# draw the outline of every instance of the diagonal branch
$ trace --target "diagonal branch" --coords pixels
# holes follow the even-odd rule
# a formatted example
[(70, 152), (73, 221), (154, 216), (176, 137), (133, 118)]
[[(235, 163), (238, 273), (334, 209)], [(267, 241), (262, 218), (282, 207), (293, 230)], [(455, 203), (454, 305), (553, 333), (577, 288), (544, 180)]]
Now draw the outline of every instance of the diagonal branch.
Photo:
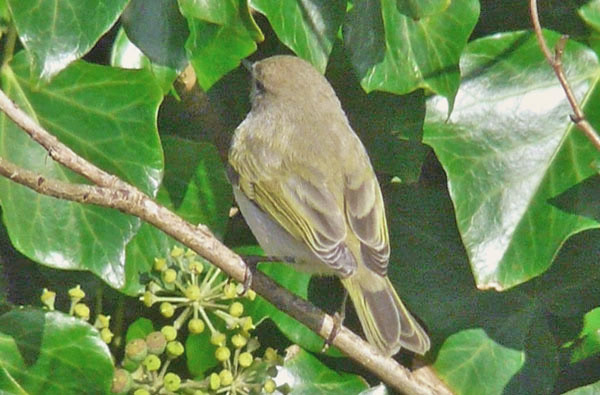
[[(243, 282), (246, 272), (246, 266), (241, 258), (215, 238), (207, 228), (190, 224), (136, 188), (115, 176), (105, 172), (78, 155), (39, 125), (20, 109), (0, 90), (0, 109), (33, 139), (45, 148), (54, 160), (92, 181), (96, 185), (75, 184), (47, 178), (18, 166), (0, 157), (0, 175), (45, 195), (67, 200), (117, 209), (124, 213), (136, 216), (161, 230), (190, 248), (217, 266), (237, 281)], [(392, 359), (381, 356), (376, 349), (348, 329), (342, 327), (331, 343), (345, 354), (398, 390), (407, 394), (451, 394), (442, 384), (422, 374), (415, 374)], [(334, 319), (308, 302), (292, 294), (259, 271), (253, 271), (251, 287), (279, 309), (293, 317), (324, 338), (328, 338), (334, 327)]]
[(537, 0), (530, 0), (530, 13), (535, 33), (540, 47), (547, 61), (553, 69), (565, 93), (574, 113), (571, 118), (575, 124), (586, 136), (595, 147), (600, 151), (600, 137), (591, 124), (585, 119), (585, 115), (582, 110), (567, 80), (562, 63), (562, 56), (568, 36), (563, 35), (556, 45), (554, 53), (550, 50), (543, 36), (542, 29), (540, 24), (537, 6)]

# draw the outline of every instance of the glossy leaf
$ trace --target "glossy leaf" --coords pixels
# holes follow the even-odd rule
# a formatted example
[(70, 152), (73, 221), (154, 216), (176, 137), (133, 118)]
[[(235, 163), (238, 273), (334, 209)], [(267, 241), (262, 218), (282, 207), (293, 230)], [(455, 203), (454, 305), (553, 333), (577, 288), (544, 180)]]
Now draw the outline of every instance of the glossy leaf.
[(600, 0), (591, 0), (586, 4), (579, 9), (579, 14), (586, 23), (591, 27), (598, 32), (600, 32)]
[(572, 390), (565, 393), (563, 394), (566, 395), (598, 395), (600, 392), (600, 381), (596, 381), (598, 382), (581, 387)]
[(203, 2), (188, 0), (180, 0), (181, 8), (184, 15), (188, 20), (190, 35), (186, 45), (189, 60), (193, 67), (200, 87), (206, 91), (225, 74), (239, 66), (240, 60), (248, 56), (256, 50), (256, 42), (263, 41), (263, 36), (251, 16), (246, 1), (238, 0), (223, 1), (219, 0), (212, 0)]
[(399, 12), (413, 19), (418, 20), (424, 17), (434, 15), (445, 10), (450, 4), (452, 0), (396, 0), (396, 5)]
[[(451, 336), (444, 342), (434, 366), (440, 376), (456, 392), (465, 395), (492, 394), (502, 394), (505, 386), (513, 375), (522, 367), (525, 361), (525, 356), (523, 352), (509, 348), (495, 342), (481, 329), (468, 329)], [(504, 372), (500, 376), (498, 372)]]
[(110, 62), (110, 66), (120, 67), (130, 69), (140, 69), (144, 68), (150, 71), (155, 77), (158, 82), (161, 86), (164, 94), (168, 94), (171, 90), (174, 82), (177, 77), (177, 71), (170, 67), (152, 63), (148, 57), (137, 47), (129, 40), (123, 29), (120, 29), (116, 36), (111, 53)]
[(358, 135), (368, 151), (372, 163), (377, 173), (399, 178), (403, 182), (416, 182), (420, 176), (423, 160), (429, 149), (421, 143), (422, 138), (423, 122), (425, 114), (425, 99), (422, 89), (409, 95), (399, 96), (384, 92), (372, 92), (367, 94), (361, 89), (348, 61), (340, 45), (336, 45), (332, 53), (331, 63), (328, 68), (326, 76), (333, 86), (338, 96), (342, 102), (342, 106), (354, 130)]
[[(76, 62), (42, 89), (31, 86), (25, 57), (20, 53), (9, 66), (3, 68), (2, 79), (5, 92), (38, 122), (75, 151), (103, 169), (119, 176), (152, 196), (156, 193), (162, 175), (163, 159), (156, 127), (156, 113), (163, 96), (152, 75), (145, 71), (130, 71)], [(0, 190), (4, 221), (14, 246), (31, 259), (56, 268), (90, 270), (114, 287), (122, 287), (124, 283), (125, 248), (140, 226), (139, 220), (110, 209), (78, 204), (41, 195), (1, 177)], [(86, 182), (50, 159), (47, 153), (3, 115), (0, 119), (0, 156), (26, 168), (41, 173), (44, 177), (74, 182)]]
[(128, 37), (152, 62), (178, 70), (183, 70), (188, 63), (184, 46), (189, 34), (187, 22), (180, 12), (176, 0), (131, 0), (123, 13), (122, 19), (123, 27)]
[(250, 5), (266, 16), (281, 42), (291, 49), (295, 54), (313, 64), (318, 71), (324, 73), (338, 30), (345, 14), (346, 2), (339, 0), (315, 0), (311, 1), (301, 0), (283, 0), (279, 1), (267, 0), (251, 0)]
[(574, 347), (571, 361), (576, 362), (592, 356), (600, 354), (600, 308), (597, 308), (587, 313), (584, 317), (584, 325), (579, 337), (580, 339)]
[[(599, 282), (598, 259), (600, 252), (600, 230), (584, 232), (569, 239), (559, 253), (553, 266), (542, 276), (506, 292), (481, 291), (474, 286), (466, 255), (452, 214), (451, 203), (443, 178), (432, 185), (431, 163), (427, 163), (422, 180), (416, 184), (383, 184), (390, 230), (391, 252), (389, 275), (405, 305), (420, 320), (430, 336), (433, 349), (430, 357), (445, 358), (439, 349), (448, 337), (470, 328), (481, 328), (494, 343), (525, 353), (525, 363), (517, 373), (510, 369), (509, 361), (487, 378), (492, 382), (504, 377), (510, 377), (503, 392), (509, 394), (543, 394), (552, 392), (556, 381), (562, 379), (556, 342), (556, 334), (570, 329), (573, 322), (580, 322), (584, 314), (600, 304), (600, 295), (595, 284)], [(446, 368), (455, 372), (452, 376), (459, 382), (447, 381), (451, 387), (456, 388), (464, 384), (456, 366), (449, 364)], [(475, 359), (477, 350), (469, 347), (469, 355)], [(447, 374), (441, 367), (437, 367), (439, 375)]]
[[(572, 234), (600, 226), (597, 220), (562, 211), (548, 201), (595, 173), (590, 164), (600, 156), (595, 149), (569, 122), (570, 108), (553, 73), (540, 53), (535, 37), (527, 33), (508, 33), (478, 40), (470, 44), (461, 61), (464, 81), (457, 96), (455, 109), (449, 119), (447, 102), (440, 95), (429, 100), (425, 128), (424, 141), (433, 147), (448, 176), (448, 184), (455, 208), (458, 225), (478, 288), (506, 289), (540, 275), (548, 268), (561, 245)], [(589, 49), (569, 41), (563, 59), (572, 88), (586, 109), (599, 107), (600, 93), (596, 83), (600, 70), (595, 55)], [(590, 123), (600, 126), (600, 114), (590, 112)], [(548, 32), (544, 35), (552, 46), (558, 35)]]
[(458, 64), (460, 55), (477, 20), (479, 12), (479, 3), (475, 0), (453, 0), (447, 10), (416, 21), (400, 13), (395, 2), (391, 1), (358, 0), (350, 12), (344, 25), (344, 42), (355, 70), (360, 78), (363, 89), (368, 92), (379, 90), (399, 94), (405, 94), (421, 88), (434, 92), (446, 98), (451, 108), (459, 84), (460, 74)]
[(170, 199), (176, 212), (190, 223), (207, 225), (217, 237), (222, 238), (228, 221), (229, 211), (233, 203), (232, 189), (226, 175), (224, 166), (214, 145), (175, 137), (165, 136), (163, 140), (166, 163), (165, 171), (164, 188)]
[(100, 338), (98, 331), (87, 323), (59, 312), (47, 312), (32, 310), (16, 310), (0, 316), (0, 393), (37, 394), (43, 393), (52, 394), (105, 394), (109, 390), (113, 373), (113, 365), (108, 347)]
[(349, 394), (358, 393), (368, 387), (366, 381), (358, 376), (333, 370), (329, 368), (312, 355), (299, 347), (295, 345), (287, 348), (283, 366), (278, 372), (278, 376), (274, 379), (278, 385), (289, 384), (292, 389), (291, 394)]
[(12, 14), (21, 41), (28, 52), (35, 76), (48, 80), (89, 51), (99, 39), (116, 21), (127, 4), (127, 0), (107, 0), (100, 2), (93, 0), (8, 0), (8, 4)]

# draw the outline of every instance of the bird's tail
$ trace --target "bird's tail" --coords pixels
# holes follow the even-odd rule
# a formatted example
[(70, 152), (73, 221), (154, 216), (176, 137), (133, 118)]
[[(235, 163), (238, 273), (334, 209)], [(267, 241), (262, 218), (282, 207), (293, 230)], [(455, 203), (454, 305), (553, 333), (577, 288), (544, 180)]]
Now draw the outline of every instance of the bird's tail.
[(383, 277), (366, 269), (342, 280), (343, 285), (347, 289), (355, 308), (368, 342), (377, 347), (384, 355), (389, 356), (396, 354), (402, 347), (419, 354), (424, 354), (430, 349), (430, 341), (428, 336), (419, 324), (408, 311), (401, 301), (388, 277)]

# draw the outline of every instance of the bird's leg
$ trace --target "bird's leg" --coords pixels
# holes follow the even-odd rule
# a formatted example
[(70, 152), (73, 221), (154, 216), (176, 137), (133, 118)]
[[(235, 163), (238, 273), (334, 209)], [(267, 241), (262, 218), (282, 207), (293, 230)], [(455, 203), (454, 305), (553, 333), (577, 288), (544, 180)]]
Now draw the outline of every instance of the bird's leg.
[(335, 313), (333, 317), (334, 322), (333, 327), (328, 337), (325, 341), (323, 347), (321, 351), (326, 352), (329, 347), (333, 342), (333, 341), (339, 332), (345, 318), (346, 304), (349, 295), (348, 291), (344, 288), (344, 295), (340, 311)]
[(252, 272), (256, 267), (258, 263), (263, 262), (279, 262), (284, 261), (289, 262), (294, 260), (290, 258), (268, 257), (255, 255), (248, 255), (242, 257), (246, 265), (243, 282), (243, 288), (239, 296), (245, 295), (252, 283)]

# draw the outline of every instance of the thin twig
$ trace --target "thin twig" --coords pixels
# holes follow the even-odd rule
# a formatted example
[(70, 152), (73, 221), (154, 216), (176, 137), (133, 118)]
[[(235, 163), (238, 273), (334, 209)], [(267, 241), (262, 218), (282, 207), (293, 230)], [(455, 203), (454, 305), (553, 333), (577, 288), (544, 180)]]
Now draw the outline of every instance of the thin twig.
[(537, 7), (537, 0), (530, 0), (530, 13), (535, 33), (540, 47), (547, 61), (554, 71), (566, 95), (574, 114), (570, 118), (575, 124), (586, 136), (600, 152), (600, 137), (591, 124), (585, 119), (585, 115), (582, 110), (567, 80), (562, 63), (562, 56), (568, 36), (563, 35), (555, 47), (554, 55), (548, 46), (543, 36), (542, 30), (539, 19)]
[[(225, 246), (204, 227), (191, 225), (131, 185), (114, 176), (103, 171), (76, 154), (34, 121), (22, 111), (0, 90), (0, 109), (36, 141), (45, 148), (53, 159), (90, 180), (97, 185), (74, 184), (47, 178), (36, 173), (22, 168), (0, 157), (0, 175), (45, 195), (67, 200), (117, 209), (127, 214), (134, 215), (158, 228), (190, 248), (214, 264), (236, 280), (242, 282), (246, 273), (246, 266), (240, 257)], [(375, 348), (346, 328), (342, 327), (332, 343), (348, 356), (372, 372), (395, 389), (407, 394), (451, 394), (442, 384), (420, 378), (394, 360), (380, 355)], [(280, 310), (290, 315), (324, 338), (328, 337), (334, 326), (334, 319), (308, 302), (290, 293), (261, 272), (253, 270), (252, 288)]]

